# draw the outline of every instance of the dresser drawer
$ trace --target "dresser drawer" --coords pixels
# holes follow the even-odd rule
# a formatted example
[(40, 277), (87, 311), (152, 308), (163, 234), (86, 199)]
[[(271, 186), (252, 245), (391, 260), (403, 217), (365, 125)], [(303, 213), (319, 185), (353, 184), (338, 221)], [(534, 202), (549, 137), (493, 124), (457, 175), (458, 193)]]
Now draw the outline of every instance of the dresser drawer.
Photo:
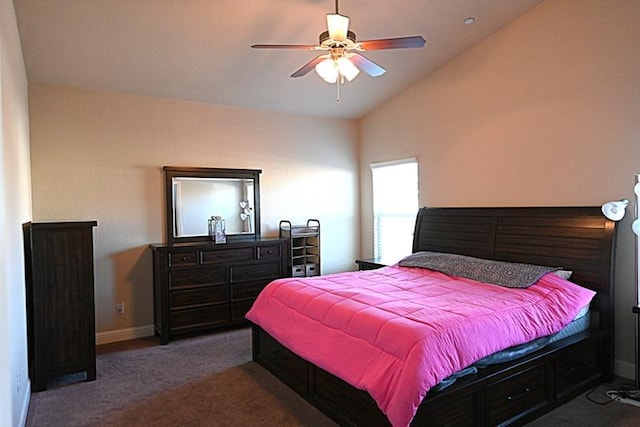
[(161, 344), (166, 344), (175, 336), (197, 332), (213, 331), (222, 327), (246, 325), (245, 315), (264, 286), (271, 281), (278, 278), (288, 276), (286, 269), (287, 241), (283, 239), (263, 239), (257, 238), (245, 241), (231, 239), (228, 244), (215, 244), (208, 240), (200, 242), (182, 242), (171, 245), (152, 245), (153, 253), (154, 297), (154, 329), (159, 336)]
[(201, 308), (176, 311), (171, 313), (171, 331), (175, 331), (189, 329), (194, 329), (205, 326), (228, 322), (229, 320), (229, 309), (228, 305), (221, 305), (217, 306), (212, 306)]
[(172, 253), (168, 253), (169, 261), (169, 267), (193, 266), (197, 265), (197, 252), (180, 252)]
[(169, 272), (169, 288), (172, 289), (187, 287), (192, 287), (206, 285), (212, 285), (225, 284), (227, 281), (227, 268), (223, 266), (218, 267), (213, 267), (205, 269), (194, 269), (173, 271)]
[(231, 283), (235, 283), (261, 279), (268, 279), (280, 277), (281, 273), (280, 263), (263, 263), (259, 264), (255, 264), (246, 266), (230, 266), (230, 279)]
[(218, 303), (224, 303), (228, 301), (229, 297), (229, 288), (226, 284), (221, 286), (217, 286), (190, 290), (176, 291), (172, 291), (170, 294), (170, 309), (183, 308)]
[(259, 282), (251, 282), (247, 283), (235, 284), (231, 286), (231, 301), (238, 301), (250, 299), (255, 299), (262, 290), (267, 284), (263, 281)]
[(510, 421), (514, 421), (524, 415), (543, 406), (547, 403), (545, 385), (546, 370), (544, 365), (540, 365), (531, 368), (511, 377), (509, 377), (487, 387), (486, 392), (487, 414), (487, 425), (499, 425)]
[(599, 360), (597, 343), (588, 343), (569, 353), (561, 356), (557, 359), (555, 367), (555, 381), (556, 387), (555, 394), (558, 399), (571, 392), (585, 382), (596, 379), (601, 373)]
[(244, 320), (246, 314), (250, 309), (253, 305), (254, 299), (250, 300), (238, 302), (231, 303), (231, 320), (233, 321)]
[(282, 256), (281, 249), (281, 245), (270, 245), (268, 246), (260, 246), (257, 248), (258, 252), (258, 259), (263, 261), (276, 260), (280, 260)]
[(202, 251), (201, 254), (201, 260), (202, 264), (215, 264), (242, 261), (251, 261), (255, 259), (254, 254), (254, 247), (247, 247), (246, 248), (222, 249), (218, 250)]

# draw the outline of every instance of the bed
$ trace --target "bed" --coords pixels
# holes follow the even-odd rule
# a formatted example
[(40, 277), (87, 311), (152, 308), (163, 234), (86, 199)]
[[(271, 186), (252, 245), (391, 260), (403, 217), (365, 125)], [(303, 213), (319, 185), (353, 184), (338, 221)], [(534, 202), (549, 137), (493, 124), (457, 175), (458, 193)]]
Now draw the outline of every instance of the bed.
[[(570, 280), (595, 294), (590, 304), (591, 327), (552, 342), (535, 351), (517, 359), (484, 367), (476, 372), (462, 377), (446, 388), (431, 387), (411, 419), (412, 426), (466, 425), (519, 425), (538, 417), (600, 382), (609, 380), (612, 376), (613, 358), (613, 265), (615, 238), (615, 223), (603, 217), (598, 207), (541, 207), (537, 208), (422, 208), (417, 215), (412, 252), (419, 253), (425, 251), (460, 255), (498, 261), (560, 267), (573, 272)], [(321, 369), (309, 360), (314, 360), (314, 354), (292, 351), (272, 336), (281, 334), (273, 325), (267, 326), (271, 333), (254, 323), (253, 328), (253, 359), (341, 425), (390, 425), (390, 419), (397, 425), (406, 425), (404, 418), (389, 418), (370, 395), (329, 372), (340, 372), (340, 368)], [(342, 342), (336, 339), (336, 353), (343, 354)], [(288, 322), (282, 322), (281, 329), (289, 329)], [(362, 351), (358, 357), (364, 359), (368, 355)], [(344, 273), (351, 275), (349, 280), (359, 273)], [(402, 271), (389, 267), (386, 271)], [(357, 354), (351, 348), (348, 354)], [(289, 347), (298, 348), (290, 342)]]

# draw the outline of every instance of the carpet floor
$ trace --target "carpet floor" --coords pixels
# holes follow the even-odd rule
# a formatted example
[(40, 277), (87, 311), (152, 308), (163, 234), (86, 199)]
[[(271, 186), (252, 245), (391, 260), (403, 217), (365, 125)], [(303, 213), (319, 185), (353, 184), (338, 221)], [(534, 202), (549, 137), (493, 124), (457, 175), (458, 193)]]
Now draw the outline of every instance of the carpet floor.
[[(155, 337), (99, 346), (97, 350), (97, 381), (85, 382), (79, 377), (70, 376), (50, 386), (47, 391), (32, 394), (26, 426), (306, 426), (335, 426), (336, 424), (297, 395), (260, 366), (251, 361), (251, 336), (249, 328), (177, 340), (165, 346), (158, 345)], [(605, 405), (593, 404), (583, 395), (528, 425), (532, 427), (555, 426), (640, 426), (640, 408), (615, 402)], [(591, 393), (594, 399), (606, 401), (603, 386)]]

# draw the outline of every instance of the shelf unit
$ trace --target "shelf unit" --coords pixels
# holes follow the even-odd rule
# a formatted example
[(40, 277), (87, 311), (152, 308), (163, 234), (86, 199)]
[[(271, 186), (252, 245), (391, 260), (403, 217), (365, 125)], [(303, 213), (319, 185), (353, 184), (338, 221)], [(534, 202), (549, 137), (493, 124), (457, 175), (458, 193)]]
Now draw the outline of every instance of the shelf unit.
[(293, 225), (289, 220), (281, 220), (279, 224), (280, 238), (284, 238), (289, 240), (289, 255), (288, 260), (290, 272), (292, 277), (307, 277), (320, 275), (320, 222), (316, 219), (308, 219), (306, 225)]

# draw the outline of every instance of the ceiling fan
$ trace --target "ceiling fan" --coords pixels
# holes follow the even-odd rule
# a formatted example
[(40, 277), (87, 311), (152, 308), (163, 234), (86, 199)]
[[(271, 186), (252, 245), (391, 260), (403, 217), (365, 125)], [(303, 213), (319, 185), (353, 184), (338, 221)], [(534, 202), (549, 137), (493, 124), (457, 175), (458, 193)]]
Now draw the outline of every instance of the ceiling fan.
[(377, 77), (385, 73), (385, 69), (362, 55), (358, 52), (374, 50), (423, 47), (426, 42), (422, 36), (416, 36), (370, 40), (357, 42), (355, 33), (349, 30), (349, 17), (339, 14), (338, 0), (335, 0), (335, 14), (326, 14), (328, 30), (320, 33), (318, 45), (276, 44), (255, 44), (250, 47), (260, 49), (290, 49), (313, 50), (326, 52), (313, 59), (292, 74), (291, 77), (302, 77), (313, 69), (328, 83), (337, 83), (339, 92), (339, 86), (345, 80), (351, 81), (358, 75), (361, 69), (372, 77)]

